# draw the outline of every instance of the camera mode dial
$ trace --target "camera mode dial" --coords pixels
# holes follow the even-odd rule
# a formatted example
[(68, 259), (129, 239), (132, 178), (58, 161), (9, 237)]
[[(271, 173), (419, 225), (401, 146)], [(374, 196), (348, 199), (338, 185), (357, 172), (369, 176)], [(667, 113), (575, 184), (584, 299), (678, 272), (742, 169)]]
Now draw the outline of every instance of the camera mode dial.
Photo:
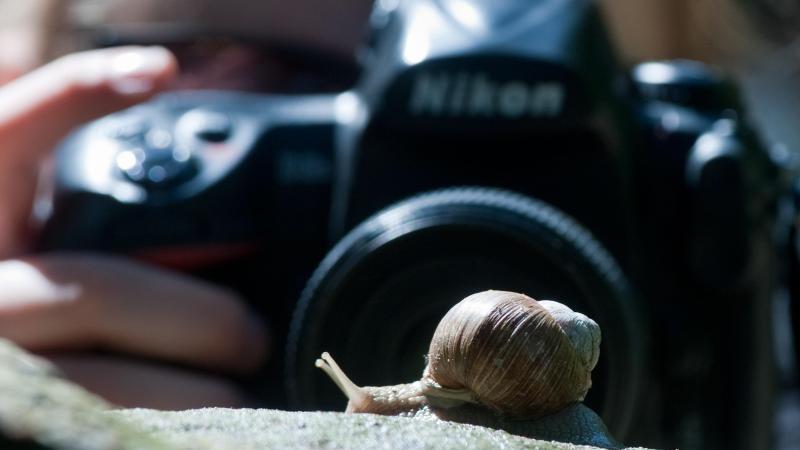
[(124, 121), (114, 128), (111, 136), (116, 139), (120, 147), (115, 157), (115, 166), (123, 178), (150, 190), (169, 188), (185, 182), (193, 178), (198, 172), (198, 166), (190, 146), (180, 140), (176, 139), (175, 133), (166, 128), (153, 127), (145, 122), (134, 120), (130, 122)]

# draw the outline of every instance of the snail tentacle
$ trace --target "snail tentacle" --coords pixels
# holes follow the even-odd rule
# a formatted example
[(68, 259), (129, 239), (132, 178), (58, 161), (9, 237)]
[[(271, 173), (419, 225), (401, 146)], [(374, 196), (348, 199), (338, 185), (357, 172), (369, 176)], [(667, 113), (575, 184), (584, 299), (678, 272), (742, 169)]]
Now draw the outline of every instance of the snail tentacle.
[(363, 389), (352, 382), (338, 365), (328, 352), (323, 352), (320, 359), (315, 360), (315, 366), (323, 370), (334, 382), (347, 397), (350, 403), (354, 405), (362, 405), (368, 401), (368, 395)]
[(348, 398), (346, 412), (355, 413), (369, 413), (387, 415), (396, 415), (406, 413), (413, 413), (423, 407), (426, 403), (427, 398), (422, 392), (422, 383), (418, 382), (389, 386), (371, 387), (373, 386), (360, 387), (356, 385), (349, 379), (331, 356), (326, 351), (315, 363), (316, 367), (322, 369), (336, 384)]

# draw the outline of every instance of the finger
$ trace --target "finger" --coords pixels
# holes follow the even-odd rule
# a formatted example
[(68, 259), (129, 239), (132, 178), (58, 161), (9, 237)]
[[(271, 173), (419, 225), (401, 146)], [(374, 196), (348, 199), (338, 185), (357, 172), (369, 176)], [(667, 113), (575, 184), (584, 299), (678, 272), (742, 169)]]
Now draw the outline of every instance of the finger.
[(58, 349), (83, 348), (90, 344), (88, 320), (93, 315), (88, 302), (82, 300), (79, 284), (59, 284), (50, 279), (37, 268), (23, 261), (5, 261), (0, 264), (0, 285), (3, 289), (0, 293), (0, 336), (9, 338), (29, 349), (46, 349), (58, 342)]
[(0, 86), (1, 86), (21, 76), (23, 72), (14, 67), (5, 67), (0, 62)]
[(24, 237), (35, 190), (38, 166), (44, 156), (54, 148), (58, 142), (75, 127), (87, 121), (146, 100), (167, 85), (176, 74), (176, 62), (171, 53), (161, 47), (123, 47), (113, 49), (99, 50), (69, 55), (0, 87), (0, 207), (4, 209), (0, 215), (0, 257), (7, 256), (20, 247)]
[(0, 285), (5, 286), (0, 295), (0, 335), (34, 351), (103, 347), (114, 351), (156, 358), (224, 371), (247, 372), (256, 369), (265, 360), (268, 349), (267, 334), (263, 325), (238, 296), (229, 291), (183, 275), (146, 266), (121, 258), (92, 255), (62, 254), (39, 256), (25, 260), (0, 263)]
[(4, 146), (4, 155), (12, 155), (17, 159), (25, 159), (47, 152), (51, 146), (73, 128), (86, 121), (145, 100), (162, 88), (174, 77), (177, 68), (174, 56), (162, 47), (121, 47), (73, 54), (61, 58), (2, 87), (0, 91), (0, 136), (18, 142), (20, 146)]
[(129, 408), (135, 407), (168, 410), (182, 410), (209, 407), (222, 407), (239, 408), (247, 406), (245, 396), (231, 381), (217, 376), (114, 356), (101, 356), (86, 354), (57, 354), (45, 355), (61, 372), (65, 377), (118, 406)]

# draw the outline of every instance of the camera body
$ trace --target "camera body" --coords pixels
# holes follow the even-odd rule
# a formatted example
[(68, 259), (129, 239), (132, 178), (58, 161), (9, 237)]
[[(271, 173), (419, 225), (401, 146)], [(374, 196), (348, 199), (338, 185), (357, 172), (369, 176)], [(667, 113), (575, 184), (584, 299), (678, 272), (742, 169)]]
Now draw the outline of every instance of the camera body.
[(354, 90), (333, 95), (271, 96), (229, 92), (176, 92), (92, 123), (67, 140), (59, 153), (57, 184), (51, 216), (43, 231), (40, 248), (118, 252), (189, 271), (236, 288), (271, 322), (286, 358), (274, 360), (263, 376), (282, 388), (267, 393), (271, 406), (341, 408), (335, 389), (314, 372), (313, 359), (323, 350), (331, 351), (357, 382), (369, 385), (405, 383), (421, 373), (428, 340), (439, 317), (463, 296), (485, 289), (519, 290), (537, 298), (555, 298), (596, 319), (604, 332), (603, 349), (587, 403), (598, 411), (618, 438), (641, 445), (695, 448), (759, 448), (769, 445), (771, 426), (772, 355), (770, 316), (778, 252), (774, 238), (777, 204), (782, 191), (780, 171), (747, 123), (734, 84), (708, 67), (687, 61), (645, 63), (628, 72), (617, 63), (595, 3), (583, 0), (504, 1), (492, 3), (475, 0), (388, 0), (377, 3), (371, 19), (373, 30), (363, 53), (364, 72)]

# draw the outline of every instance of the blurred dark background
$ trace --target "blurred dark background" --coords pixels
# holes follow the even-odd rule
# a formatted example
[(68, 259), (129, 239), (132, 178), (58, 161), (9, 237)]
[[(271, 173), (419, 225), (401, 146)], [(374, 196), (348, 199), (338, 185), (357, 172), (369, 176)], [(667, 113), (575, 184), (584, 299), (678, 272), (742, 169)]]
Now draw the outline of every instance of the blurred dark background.
[[(684, 58), (705, 61), (731, 72), (742, 84), (751, 115), (769, 146), (792, 167), (800, 156), (800, 15), (800, 0), (604, 0), (603, 4), (615, 41), (625, 62), (632, 65), (643, 60)], [(85, 47), (84, 31), (98, 26), (140, 20), (132, 11), (134, 5), (141, 9), (154, 2), (129, 2), (110, 0), (0, 0), (0, 83), (59, 55)], [(778, 384), (781, 391), (776, 407), (775, 426), (775, 449), (800, 448), (800, 392), (798, 388), (797, 360), (792, 328), (790, 296), (786, 288), (776, 296), (774, 306), (774, 338), (780, 377)], [(350, 50), (360, 39), (369, 2), (363, 1), (359, 13), (350, 19), (334, 18), (317, 10), (300, 11), (282, 20), (282, 27), (290, 32), (299, 21), (326, 19), (343, 21), (348, 24), (331, 30), (318, 26), (319, 33), (345, 31), (327, 50), (348, 57), (355, 55)], [(182, 10), (177, 3), (192, 3), (163, 0), (164, 8), (154, 8), (164, 21), (186, 21), (211, 20), (173, 12)], [(250, 12), (259, 1), (239, 0), (251, 19), (258, 18), (258, 10)], [(257, 20), (244, 26), (253, 30), (270, 28)], [(327, 9), (336, 10), (336, 2), (327, 2)], [(295, 36), (301, 41), (309, 36)], [(236, 18), (225, 18), (233, 23)]]

